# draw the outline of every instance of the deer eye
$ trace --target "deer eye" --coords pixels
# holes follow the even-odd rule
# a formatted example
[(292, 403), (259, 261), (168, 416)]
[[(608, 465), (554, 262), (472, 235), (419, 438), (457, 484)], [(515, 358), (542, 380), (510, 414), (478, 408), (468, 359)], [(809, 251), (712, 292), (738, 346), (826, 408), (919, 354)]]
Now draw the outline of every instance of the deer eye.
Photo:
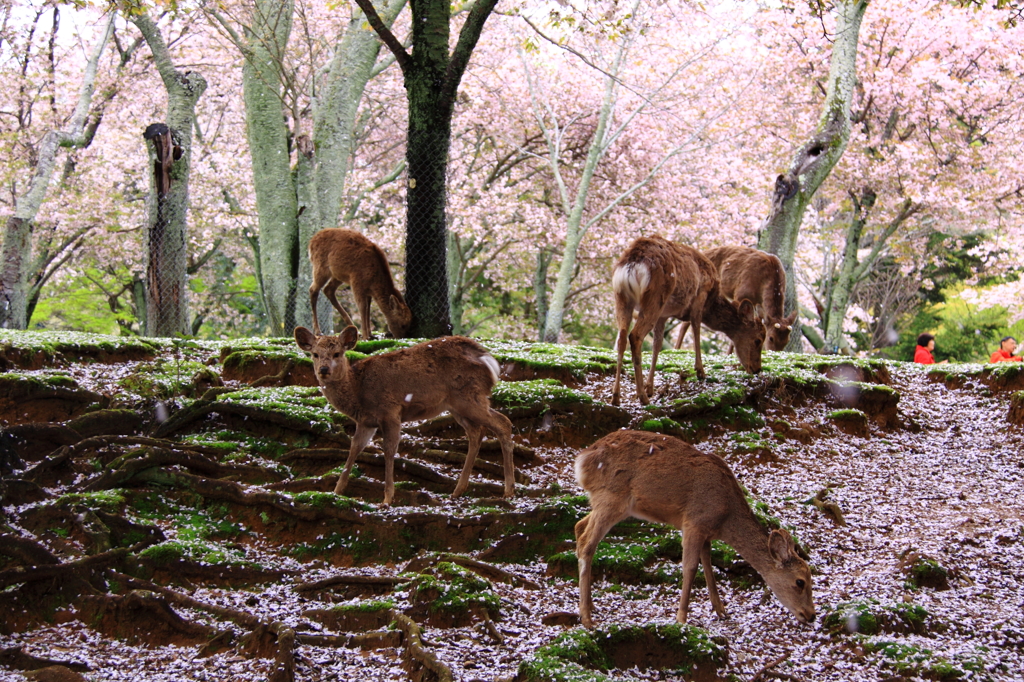
[(797, 587), (801, 589), (801, 590), (805, 587), (806, 583), (803, 579), (797, 579), (796, 582)]
[(334, 358), (336, 358), (340, 357), (340, 353), (335, 353), (334, 356)]
[(316, 352), (312, 353), (312, 357), (314, 358), (318, 358), (319, 356)]

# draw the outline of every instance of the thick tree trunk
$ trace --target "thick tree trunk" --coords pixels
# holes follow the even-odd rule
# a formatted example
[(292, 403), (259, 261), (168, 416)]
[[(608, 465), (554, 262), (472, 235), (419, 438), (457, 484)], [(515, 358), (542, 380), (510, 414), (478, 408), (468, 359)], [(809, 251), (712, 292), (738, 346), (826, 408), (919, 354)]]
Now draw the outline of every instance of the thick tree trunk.
[(408, 53), (383, 22), (369, 0), (356, 0), (371, 25), (395, 56), (403, 71), (407, 93), (409, 118), (407, 140), (406, 301), (414, 314), (410, 336), (434, 337), (451, 332), (447, 267), (446, 176), (454, 101), (463, 74), (484, 26), (498, 0), (478, 0), (471, 7), (451, 56), (449, 50), (451, 6), (448, 0), (412, 0), (413, 51)]
[[(168, 94), (168, 106), (166, 122), (168, 147), (163, 149), (161, 168), (154, 170), (149, 200), (149, 216), (148, 247), (150, 256), (147, 277), (147, 315), (146, 334), (150, 336), (190, 335), (191, 331), (188, 308), (187, 214), (189, 207), (189, 182), (196, 103), (207, 87), (205, 79), (196, 71), (181, 72), (176, 69), (160, 31), (148, 15), (142, 14), (132, 19), (143, 35), (153, 54), (155, 63)], [(159, 145), (150, 144), (151, 161)]]
[(252, 159), (259, 227), (259, 247), (261, 293), (270, 333), (276, 335), (290, 335), (295, 322), (296, 296), (296, 278), (298, 270), (298, 201), (289, 152), (289, 130), (282, 101), (281, 68), (291, 29), (294, 4), (291, 0), (256, 0), (252, 22), (245, 36), (247, 57), (243, 64), (243, 93), (246, 110), (247, 134)]
[[(777, 255), (781, 260), (787, 276), (785, 313), (789, 314), (797, 308), (794, 263), (800, 228), (805, 211), (815, 193), (845, 151), (850, 136), (850, 108), (856, 80), (856, 59), (861, 23), (868, 4), (868, 0), (840, 0), (836, 5), (837, 20), (825, 100), (816, 131), (797, 152), (787, 172), (776, 179), (771, 211), (760, 233), (758, 248)], [(788, 350), (800, 350), (800, 335), (792, 335)]]
[(66, 130), (47, 132), (40, 145), (35, 170), (27, 192), (16, 199), (15, 209), (6, 221), (0, 258), (0, 328), (26, 329), (29, 318), (28, 268), (32, 262), (31, 251), (32, 225), (45, 199), (56, 163), (56, 156), (60, 147), (85, 147), (93, 137), (85, 134), (85, 123), (92, 100), (99, 60), (112, 33), (115, 13), (111, 12), (102, 34), (87, 62), (75, 110)]

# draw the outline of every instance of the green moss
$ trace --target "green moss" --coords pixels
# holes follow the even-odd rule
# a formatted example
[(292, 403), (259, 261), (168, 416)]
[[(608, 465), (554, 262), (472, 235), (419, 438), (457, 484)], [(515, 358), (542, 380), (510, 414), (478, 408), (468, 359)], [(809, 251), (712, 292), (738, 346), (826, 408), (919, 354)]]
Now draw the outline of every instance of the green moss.
[(309, 356), (295, 346), (287, 348), (253, 349), (235, 350), (222, 359), (222, 365), (226, 368), (236, 368), (240, 370), (267, 362), (285, 361), (292, 360), (297, 365), (312, 368), (313, 364)]
[(253, 567), (258, 567), (255, 563), (244, 560), (244, 554), (240, 551), (205, 542), (173, 540), (161, 543), (147, 548), (139, 553), (139, 557), (148, 561), (157, 566), (166, 566), (175, 562), (185, 560), (214, 565), (229, 565)]
[(826, 416), (830, 419), (840, 421), (845, 420), (857, 420), (866, 419), (865, 413), (857, 409), (839, 409), (831, 412)]
[(487, 580), (452, 562), (439, 562), (433, 569), (433, 574), (423, 573), (416, 575), (410, 582), (411, 599), (423, 601), (427, 597), (430, 611), (458, 616), (471, 610), (481, 608), (485, 610), (493, 617), (497, 617), (500, 610), (500, 599)]
[(155, 354), (168, 345), (156, 339), (143, 339), (135, 337), (116, 336), (66, 331), (21, 331), (2, 329), (0, 333), (0, 342), (6, 350), (33, 354), (40, 353), (52, 357), (59, 355), (86, 359), (90, 356), (102, 353), (120, 353)]
[(537, 379), (528, 381), (500, 382), (494, 387), (491, 396), (492, 403), (497, 407), (532, 407), (538, 405), (544, 405), (548, 406), (559, 405), (592, 404), (594, 400), (589, 394), (566, 387), (560, 382), (554, 379)]
[(877, 654), (882, 660), (883, 665), (892, 669), (903, 676), (916, 676), (934, 680), (949, 681), (968, 678), (968, 669), (972, 679), (992, 679), (986, 672), (985, 649), (977, 648), (974, 653), (958, 654), (952, 659), (935, 654), (932, 650), (917, 645), (887, 640), (877, 640), (865, 639), (861, 644), (868, 654)]
[(218, 399), (223, 403), (243, 405), (263, 411), (280, 413), (296, 420), (309, 423), (309, 429), (320, 434), (332, 430), (335, 424), (344, 422), (345, 418), (332, 408), (316, 387), (287, 386), (289, 387), (266, 387), (245, 389), (223, 394)]
[(372, 507), (352, 498), (336, 494), (331, 492), (307, 491), (295, 494), (293, 498), (295, 502), (312, 506), (319, 509), (328, 508), (328, 507), (343, 510), (370, 510)]
[(584, 346), (490, 340), (485, 345), (500, 363), (513, 362), (535, 370), (553, 369), (567, 372), (576, 377), (583, 378), (589, 373), (597, 372), (605, 374), (614, 372), (616, 361), (615, 353), (609, 349), (601, 349)]
[(691, 672), (694, 665), (719, 667), (724, 664), (727, 655), (725, 646), (711, 638), (707, 632), (693, 626), (673, 624), (669, 625), (624, 626), (615, 625), (592, 631), (578, 628), (559, 635), (550, 644), (540, 647), (535, 653), (520, 664), (517, 679), (527, 682), (602, 682), (608, 680), (633, 680), (618, 673), (613, 678), (605, 674), (613, 665), (609, 652), (621, 646), (636, 642), (655, 642), (660, 649), (673, 651), (682, 665), (674, 671), (685, 675)]
[(82, 509), (101, 510), (112, 513), (119, 512), (126, 503), (125, 491), (118, 489), (113, 489), (98, 492), (86, 493), (70, 493), (63, 495), (56, 500), (53, 504), (78, 510)]
[(196, 373), (205, 369), (205, 365), (199, 361), (168, 359), (161, 358), (153, 362), (138, 364), (131, 375), (117, 381), (117, 385), (126, 392), (145, 398), (167, 399), (185, 394), (192, 384), (192, 378)]
[(873, 636), (884, 632), (893, 633), (911, 632), (922, 634), (928, 631), (942, 631), (946, 629), (944, 624), (932, 617), (924, 607), (915, 603), (900, 602), (889, 604), (884, 604), (873, 598), (840, 603), (834, 609), (828, 612), (823, 620), (823, 627), (834, 635), (853, 633), (865, 636)]
[(338, 605), (333, 607), (332, 610), (339, 614), (360, 613), (376, 613), (393, 609), (395, 605), (392, 600), (371, 600), (367, 601), (361, 601), (355, 604)]

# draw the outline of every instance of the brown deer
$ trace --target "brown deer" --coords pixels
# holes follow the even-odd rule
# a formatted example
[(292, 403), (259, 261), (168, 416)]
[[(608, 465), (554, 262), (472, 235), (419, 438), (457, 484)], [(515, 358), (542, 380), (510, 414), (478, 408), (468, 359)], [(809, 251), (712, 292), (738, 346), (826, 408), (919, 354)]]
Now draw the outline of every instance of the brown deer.
[[(746, 299), (754, 303), (757, 314), (761, 315), (767, 331), (765, 348), (774, 351), (784, 350), (787, 344), (796, 319), (796, 311), (785, 317), (783, 310), (786, 286), (786, 275), (781, 262), (777, 256), (748, 247), (738, 246), (722, 246), (705, 252), (706, 257), (716, 265), (720, 280), (720, 289), (723, 296), (734, 301)], [(676, 349), (680, 349), (689, 324), (684, 322), (680, 328), (675, 344)]]
[(403, 422), (431, 418), (447, 410), (466, 431), (469, 445), (465, 464), (452, 496), (457, 497), (466, 491), (485, 428), (494, 433), (501, 443), (504, 468), (504, 497), (514, 497), (514, 475), (512, 425), (508, 418), (490, 407), (489, 394), (498, 380), (499, 365), (487, 350), (471, 339), (457, 336), (443, 337), (406, 348), (365, 358), (353, 364), (345, 356), (356, 344), (359, 334), (354, 326), (347, 326), (339, 336), (320, 336), (303, 327), (296, 327), (294, 334), (299, 348), (312, 354), (315, 373), (323, 394), (333, 406), (356, 422), (346, 466), (333, 492), (340, 495), (346, 487), (355, 458), (366, 446), (379, 428), (382, 432), (385, 461), (385, 482), (384, 505), (390, 505), (394, 495), (394, 459), (398, 446)]
[(411, 324), (412, 314), (402, 295), (395, 286), (386, 255), (383, 250), (359, 232), (340, 228), (328, 228), (317, 232), (309, 242), (308, 252), (312, 267), (312, 283), (309, 290), (312, 309), (314, 333), (320, 335), (317, 307), (318, 294), (322, 289), (328, 299), (349, 325), (355, 324), (350, 315), (339, 303), (336, 297), (336, 291), (342, 283), (350, 285), (360, 315), (362, 339), (370, 339), (370, 300), (375, 301), (385, 316), (389, 330), (394, 338), (404, 338)]
[(710, 552), (712, 539), (720, 539), (734, 548), (758, 572), (785, 607), (804, 623), (813, 622), (815, 615), (809, 567), (797, 553), (793, 539), (786, 530), (766, 530), (755, 517), (734, 474), (720, 457), (702, 452), (678, 438), (648, 432), (620, 431), (607, 435), (577, 455), (575, 463), (576, 480), (588, 492), (592, 511), (575, 525), (579, 567), (580, 617), (585, 627), (593, 627), (591, 590), (593, 557), (600, 541), (619, 521), (632, 517), (674, 526), (682, 531), (682, 593), (676, 620), (686, 623), (690, 593), (699, 561), (702, 565), (713, 609), (721, 618), (726, 615), (715, 584)]
[[(696, 249), (655, 236), (634, 241), (617, 263), (613, 275), (616, 323), (618, 328), (617, 347), (618, 360), (611, 404), (619, 405), (621, 370), (627, 338), (630, 346), (638, 400), (643, 404), (649, 404), (648, 393), (653, 393), (655, 369), (663, 341), (665, 321), (673, 317), (692, 323), (694, 329), (695, 371), (700, 380), (705, 378), (700, 347), (699, 330), (702, 323), (715, 330), (724, 332), (733, 342), (742, 365), (751, 374), (761, 370), (761, 350), (765, 335), (764, 327), (754, 314), (754, 306), (750, 301), (732, 302), (720, 295), (717, 271), (713, 264)], [(643, 339), (653, 328), (654, 334), (651, 367), (645, 390), (641, 365)], [(636, 323), (629, 332), (634, 309), (638, 311)]]

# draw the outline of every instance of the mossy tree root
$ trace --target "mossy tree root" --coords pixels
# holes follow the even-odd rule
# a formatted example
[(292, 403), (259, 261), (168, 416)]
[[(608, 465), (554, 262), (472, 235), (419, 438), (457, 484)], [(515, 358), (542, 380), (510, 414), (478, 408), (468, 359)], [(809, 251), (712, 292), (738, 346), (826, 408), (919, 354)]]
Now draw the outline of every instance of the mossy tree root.
[(435, 680), (439, 682), (453, 682), (454, 677), (451, 669), (437, 658), (433, 653), (424, 648), (421, 637), (421, 629), (419, 625), (406, 615), (399, 613), (394, 613), (394, 619), (397, 626), (404, 634), (404, 648), (407, 668), (412, 676), (417, 668), (425, 668), (431, 675), (413, 679)]
[(491, 564), (468, 557), (456, 554), (444, 553), (415, 558), (409, 561), (402, 572), (419, 573), (432, 566), (442, 562), (454, 563), (473, 572), (490, 581), (496, 581), (515, 586), (533, 590), (541, 589), (541, 585), (531, 580), (517, 576)]
[(120, 458), (111, 464), (111, 468), (94, 478), (81, 485), (78, 489), (83, 492), (93, 492), (118, 487), (140, 472), (149, 469), (170, 466), (179, 466), (213, 478), (236, 476), (246, 481), (259, 482), (271, 481), (276, 482), (284, 479), (285, 475), (261, 467), (238, 465), (225, 465), (211, 460), (199, 452), (191, 450), (168, 449), (162, 448), (143, 448)]

